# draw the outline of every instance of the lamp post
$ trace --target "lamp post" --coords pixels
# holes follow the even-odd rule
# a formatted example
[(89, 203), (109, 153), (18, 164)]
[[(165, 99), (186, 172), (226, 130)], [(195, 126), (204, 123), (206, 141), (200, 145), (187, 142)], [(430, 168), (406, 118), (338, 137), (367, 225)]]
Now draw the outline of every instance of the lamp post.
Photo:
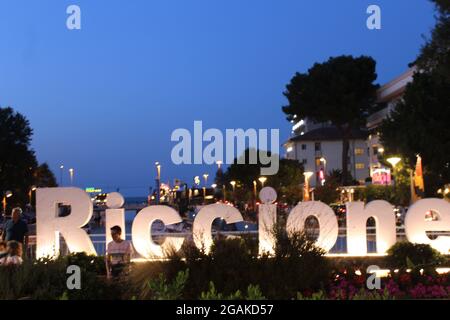
[(63, 185), (63, 175), (64, 165), (61, 165), (60, 168), (60, 187), (64, 186)]
[(235, 192), (236, 182), (237, 181), (231, 181), (230, 183), (232, 186), (233, 192)]
[(305, 182), (304, 187), (304, 191), (303, 200), (306, 201), (310, 201), (310, 194), (309, 180), (313, 175), (315, 173), (307, 171), (309, 172), (304, 172)]
[(3, 213), (4, 217), (6, 215), (7, 199), (8, 198), (12, 197), (12, 195), (13, 195), (11, 191), (6, 191), (5, 193), (4, 191), (2, 203), (3, 207)]
[(157, 173), (156, 178), (156, 204), (159, 205), (160, 201), (160, 196), (161, 182), (160, 184), (161, 178), (161, 166), (159, 162), (155, 162), (156, 172)]
[(395, 173), (396, 167), (401, 160), (401, 158), (397, 157), (390, 157), (392, 158), (388, 158), (387, 160), (391, 165), (393, 168), (394, 187), (395, 189), (396, 185), (396, 178)]
[(69, 170), (70, 178), (71, 186), (73, 186), (74, 177), (74, 173), (75, 173), (73, 168), (70, 168)]
[(218, 170), (221, 170), (222, 164), (223, 166), (223, 161), (220, 161), (220, 160), (216, 162), (217, 166), (218, 166)]
[(207, 184), (209, 175), (207, 174), (203, 174), (204, 182), (205, 183), (204, 186), (203, 191), (204, 201), (206, 200), (206, 196)]
[(253, 185), (254, 201), (254, 209), (256, 210), (257, 194), (257, 182), (255, 181), (253, 181)]
[(36, 191), (37, 187), (33, 185), (33, 187), (32, 185), (29, 191), (29, 203), (31, 208), (33, 208), (32, 201), (32, 196), (34, 191)]
[(230, 184), (232, 185), (233, 195), (233, 203), (235, 200), (235, 195), (236, 181), (231, 181)]
[(263, 188), (264, 188), (265, 182), (266, 184), (267, 178), (265, 177), (261, 177), (258, 179), (261, 183)]

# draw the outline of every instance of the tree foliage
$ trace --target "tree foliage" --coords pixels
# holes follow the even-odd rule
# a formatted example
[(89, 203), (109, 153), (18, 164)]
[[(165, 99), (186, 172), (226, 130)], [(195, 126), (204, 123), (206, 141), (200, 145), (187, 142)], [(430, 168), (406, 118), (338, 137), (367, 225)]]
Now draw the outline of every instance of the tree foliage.
[(364, 56), (356, 58), (349, 56), (340, 56), (332, 58), (321, 64), (317, 63), (305, 73), (296, 73), (286, 88), (284, 94), (290, 104), (282, 108), (288, 116), (288, 120), (307, 118), (314, 122), (329, 122), (340, 130), (343, 137), (343, 147), (342, 160), (343, 168), (342, 183), (349, 184), (348, 161), (349, 141), (352, 131), (366, 126), (366, 117), (376, 109), (376, 92), (379, 87), (373, 83), (378, 78), (375, 71), (376, 63), (372, 58)]
[[(264, 185), (273, 187), (278, 193), (279, 199), (290, 204), (296, 204), (301, 198), (302, 190), (300, 185), (304, 182), (303, 167), (297, 160), (280, 159), (279, 172), (272, 176), (267, 176), (267, 181)], [(263, 166), (258, 158), (257, 164), (249, 164), (250, 153), (256, 152), (258, 156), (261, 152), (254, 149), (247, 149), (242, 157), (246, 158), (245, 164), (239, 164), (236, 158), (234, 162), (220, 178), (225, 184), (229, 186), (231, 181), (236, 181), (238, 191), (235, 195), (240, 201), (247, 201), (251, 199), (254, 186), (254, 180), (261, 187), (259, 180), (261, 176), (261, 169)]]
[(381, 130), (381, 138), (387, 152), (400, 154), (410, 163), (414, 165), (417, 153), (421, 155), (423, 159), (426, 194), (435, 195), (436, 190), (450, 181), (450, 78), (450, 14), (448, 2), (435, 0), (439, 14), (436, 26), (432, 33), (432, 37), (423, 48), (416, 62), (417, 67), (419, 71), (415, 73), (413, 82), (408, 85), (402, 101), (400, 101), (390, 116), (383, 124)]
[(37, 163), (34, 152), (30, 147), (31, 140), (33, 132), (27, 119), (19, 113), (8, 107), (9, 108), (0, 108), (0, 192), (13, 191), (13, 196), (10, 202), (17, 203), (22, 203), (26, 197), (27, 191), (33, 183), (33, 173), (37, 165)]
[(56, 182), (47, 164), (39, 166), (34, 151), (31, 146), (33, 131), (28, 120), (21, 114), (9, 107), (5, 108), (0, 108), (0, 192), (3, 197), (3, 192), (10, 191), (13, 193), (13, 197), (8, 201), (9, 206), (22, 205), (28, 202), (28, 193), (32, 185), (43, 187), (50, 186), (48, 187), (56, 186)]

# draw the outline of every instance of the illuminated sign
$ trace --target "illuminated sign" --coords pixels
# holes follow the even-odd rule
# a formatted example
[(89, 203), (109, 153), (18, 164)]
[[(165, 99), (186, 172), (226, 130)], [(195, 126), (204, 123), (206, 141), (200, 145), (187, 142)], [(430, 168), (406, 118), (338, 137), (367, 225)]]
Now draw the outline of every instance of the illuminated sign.
[(372, 176), (372, 183), (375, 185), (390, 185), (391, 183), (391, 171), (388, 169), (377, 169), (373, 171)]
[(91, 188), (86, 188), (85, 191), (87, 193), (102, 193), (102, 189), (101, 189), (90, 187)]
[[(64, 237), (70, 252), (84, 252), (95, 255), (96, 251), (89, 236), (83, 228), (91, 219), (93, 212), (93, 204), (87, 193), (78, 188), (45, 188), (37, 190), (36, 234), (37, 240), (37, 258), (52, 257), (59, 255), (60, 236)], [(394, 207), (386, 201), (377, 200), (366, 204), (362, 202), (347, 202), (347, 246), (349, 255), (360, 256), (368, 255), (366, 226), (368, 218), (374, 218), (376, 222), (376, 246), (379, 254), (384, 254), (396, 241), (396, 225)], [(443, 199), (421, 199), (410, 207), (405, 219), (405, 231), (408, 240), (414, 243), (428, 244), (442, 253), (448, 254), (450, 247), (450, 236), (439, 236), (431, 240), (427, 232), (450, 231), (450, 203)], [(147, 259), (162, 258), (169, 248), (179, 250), (185, 239), (172, 234), (162, 244), (152, 241), (151, 226), (156, 221), (161, 221), (166, 225), (182, 223), (182, 219), (178, 212), (168, 206), (151, 206), (140, 211), (134, 219), (132, 227), (132, 241), (139, 254)], [(306, 201), (298, 204), (291, 212), (287, 221), (287, 233), (304, 231), (305, 221), (312, 216), (318, 220), (320, 230), (317, 245), (328, 251), (336, 244), (339, 229), (336, 214), (329, 206), (319, 201)], [(196, 246), (208, 252), (213, 242), (212, 231), (212, 223), (220, 217), (228, 224), (244, 221), (242, 215), (235, 207), (220, 203), (204, 206), (195, 217), (192, 237)], [(259, 253), (273, 253), (275, 243), (272, 233), (276, 219), (276, 191), (267, 186), (260, 192), (261, 205), (259, 209)], [(107, 196), (106, 224), (107, 228), (116, 225), (125, 228), (125, 211), (122, 207), (124, 203), (123, 197), (118, 193), (112, 193)], [(71, 214), (64, 217), (58, 217), (58, 208), (60, 204), (71, 206)], [(431, 209), (439, 219), (425, 220), (426, 215)]]

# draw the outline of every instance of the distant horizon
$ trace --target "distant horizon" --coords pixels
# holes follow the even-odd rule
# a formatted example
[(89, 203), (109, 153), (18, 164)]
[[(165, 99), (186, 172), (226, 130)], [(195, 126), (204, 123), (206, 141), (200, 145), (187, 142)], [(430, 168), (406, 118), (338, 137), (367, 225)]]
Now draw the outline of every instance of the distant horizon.
[(296, 72), (304, 72), (314, 64), (338, 55), (371, 56), (377, 61), (378, 84), (384, 85), (408, 70), (408, 64), (414, 61), (435, 23), (433, 4), (426, 0), (416, 1), (413, 6), (409, 1), (376, 0), (382, 11), (382, 30), (368, 30), (366, 26), (366, 9), (373, 1), (352, 1), (341, 3), (331, 0), (313, 2), (288, 0), (276, 3), (268, 1), (241, 1), (214, 2), (199, 0), (191, 3), (136, 0), (132, 2), (118, 1), (77, 1), (82, 13), (82, 30), (66, 29), (66, 9), (72, 2), (46, 0), (32, 3), (22, 0), (4, 0), (0, 6), (0, 47), (3, 57), (0, 61), (0, 107), (10, 107), (26, 116), (34, 130), (32, 146), (40, 162), (47, 162), (60, 183), (60, 164), (65, 165), (64, 186), (70, 185), (68, 168), (75, 168), (74, 185), (82, 188), (95, 187), (114, 192), (118, 187), (125, 197), (146, 197), (149, 187), (153, 187), (156, 173), (154, 162), (162, 163), (162, 182), (181, 180), (191, 183), (194, 177), (209, 173), (209, 184), (213, 183), (217, 166), (193, 165), (176, 166), (171, 162), (170, 153), (175, 144), (170, 141), (172, 131), (179, 128), (192, 129), (195, 120), (202, 120), (206, 128), (280, 129), (280, 144), (290, 136), (291, 126), (280, 108), (287, 103), (282, 92)]

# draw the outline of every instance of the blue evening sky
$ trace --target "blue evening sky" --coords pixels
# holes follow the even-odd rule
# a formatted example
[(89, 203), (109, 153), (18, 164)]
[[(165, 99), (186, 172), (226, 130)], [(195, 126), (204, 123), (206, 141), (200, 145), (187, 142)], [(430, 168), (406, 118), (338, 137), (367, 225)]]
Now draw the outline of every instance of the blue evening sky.
[[(162, 173), (164, 182), (178, 178), (191, 182), (193, 176), (207, 172), (214, 176), (215, 166), (174, 166), (169, 158), (173, 144), (170, 140), (171, 132), (177, 128), (193, 129), (193, 120), (203, 120), (204, 128), (280, 128), (282, 141), (289, 136), (290, 126), (280, 108), (286, 103), (282, 91), (296, 71), (306, 71), (312, 64), (340, 54), (371, 55), (378, 61), (379, 83), (383, 84), (405, 71), (409, 62), (413, 61), (434, 23), (434, 9), (428, 0), (131, 0), (120, 0), (0, 0), (0, 106), (11, 106), (28, 117), (35, 132), (33, 146), (40, 162), (48, 162), (59, 179), (59, 164), (75, 168), (75, 185), (82, 187), (102, 187), (108, 190), (119, 187), (125, 195), (146, 195), (147, 188), (154, 184), (154, 161), (163, 163)], [(72, 32), (66, 28), (66, 8), (71, 4), (80, 5), (82, 14), (82, 30)], [(378, 4), (382, 10), (382, 31), (371, 31), (366, 28), (366, 9), (371, 4)], [(68, 184), (68, 172), (63, 178)]]

